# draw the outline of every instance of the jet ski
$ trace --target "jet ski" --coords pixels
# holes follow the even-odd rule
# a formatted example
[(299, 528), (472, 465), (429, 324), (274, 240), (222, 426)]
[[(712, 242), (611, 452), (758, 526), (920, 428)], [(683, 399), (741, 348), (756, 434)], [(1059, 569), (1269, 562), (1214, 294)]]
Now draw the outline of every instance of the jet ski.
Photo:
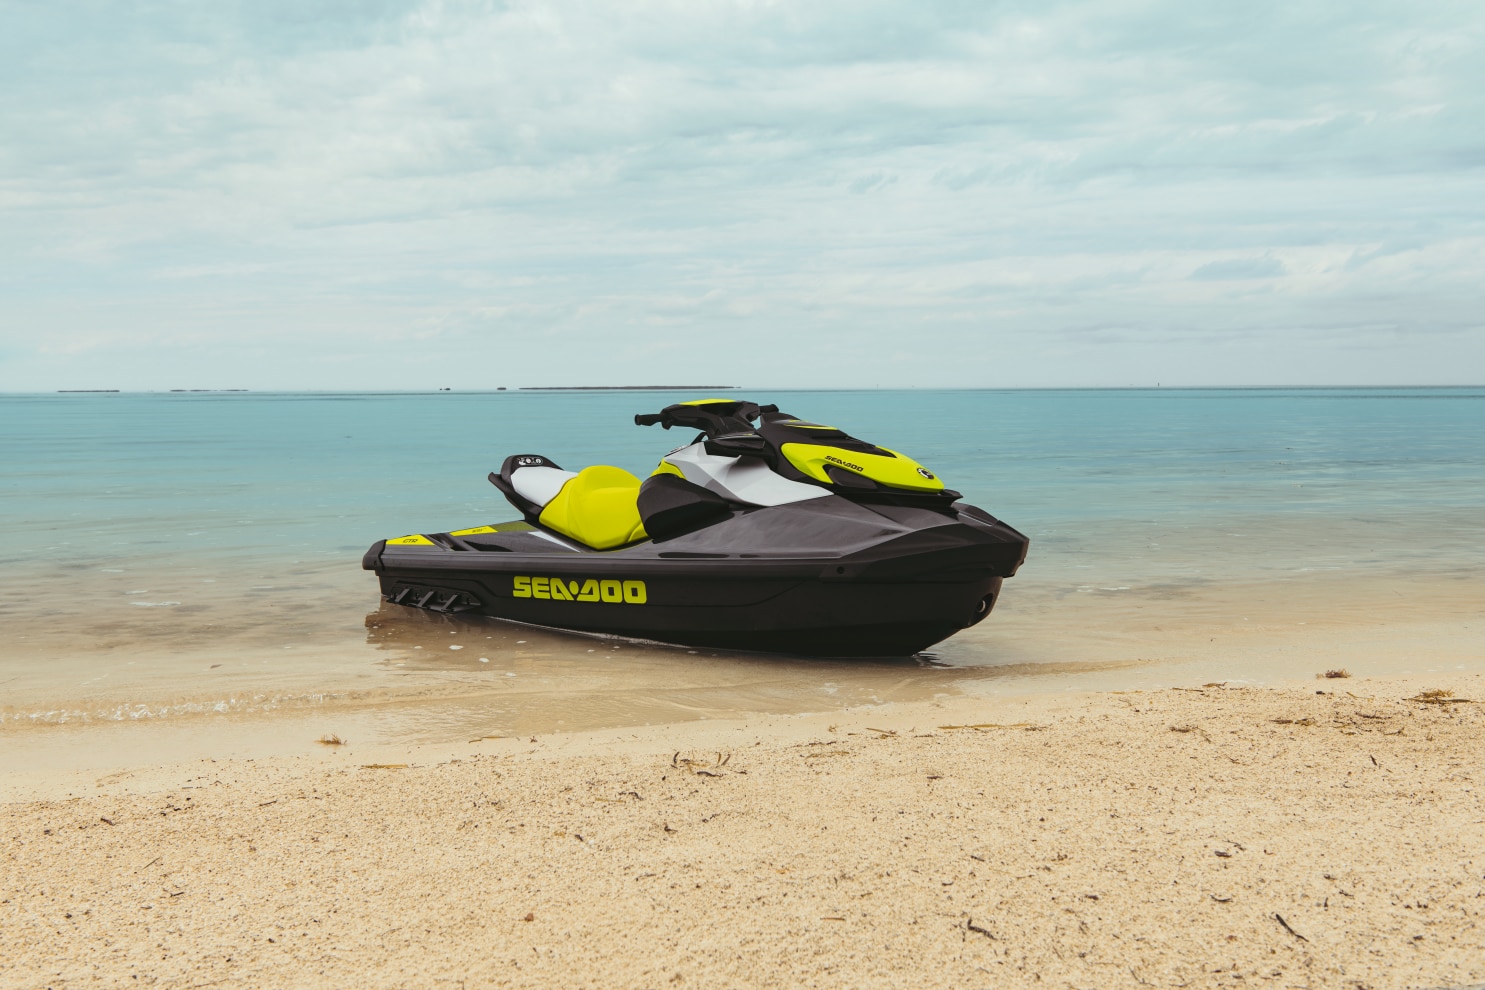
[(906, 455), (750, 401), (708, 399), (669, 405), (658, 413), (635, 415), (635, 424), (698, 431), (692, 441), (669, 452), (644, 481), (619, 467), (599, 465), (570, 472), (542, 454), (512, 454), (488, 479), (523, 517), (518, 520), (378, 541), (365, 554), (362, 567), (377, 573), (383, 597), (390, 603), (444, 613), (469, 613), (566, 630), (701, 647), (823, 656), (909, 656), (985, 619), (995, 605), (1004, 579), (1014, 575), (1027, 554), (1028, 538), (983, 510), (967, 504), (934, 473)]

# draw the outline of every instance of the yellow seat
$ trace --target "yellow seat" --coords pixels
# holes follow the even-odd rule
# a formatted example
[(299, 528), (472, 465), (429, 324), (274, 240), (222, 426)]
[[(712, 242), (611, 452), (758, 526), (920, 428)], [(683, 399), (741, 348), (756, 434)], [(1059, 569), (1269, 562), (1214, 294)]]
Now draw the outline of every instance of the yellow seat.
[(542, 525), (596, 549), (609, 549), (648, 537), (636, 506), (641, 480), (621, 468), (600, 465), (587, 467), (567, 481), (541, 511), (539, 518)]

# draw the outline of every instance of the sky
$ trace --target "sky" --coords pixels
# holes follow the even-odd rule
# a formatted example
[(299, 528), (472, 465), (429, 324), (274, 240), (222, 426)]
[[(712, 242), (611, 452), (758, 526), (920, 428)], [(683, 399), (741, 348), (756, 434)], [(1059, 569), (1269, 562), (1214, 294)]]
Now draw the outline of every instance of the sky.
[(404, 389), (637, 384), (736, 384), (769, 387), (1019, 387), (1189, 385), (1479, 384), (1485, 377), (1485, 6), (1475, 1), (1194, 4), (1172, 0), (1060, 2), (441, 2), (268, 0), (0, 3), (0, 391), (100, 388)]

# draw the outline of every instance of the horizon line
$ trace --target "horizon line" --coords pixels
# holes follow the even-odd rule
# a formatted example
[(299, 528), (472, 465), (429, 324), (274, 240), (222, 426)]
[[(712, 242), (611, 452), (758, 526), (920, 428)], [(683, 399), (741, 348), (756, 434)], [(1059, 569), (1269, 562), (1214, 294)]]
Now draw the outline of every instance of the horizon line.
[(1080, 391), (1320, 391), (1355, 390), (1453, 390), (1485, 388), (1483, 382), (1444, 384), (1365, 384), (1163, 385), (1040, 385), (1036, 386), (956, 385), (859, 386), (849, 387), (834, 386), (696, 385), (599, 386), (585, 385), (557, 386), (519, 386), (488, 388), (433, 387), (404, 389), (356, 388), (140, 388), (72, 388), (37, 390), (0, 389), (0, 395), (34, 396), (49, 395), (210, 395), (280, 394), (432, 395), (437, 394), (490, 395), (525, 392), (692, 392), (696, 391), (843, 392), (976, 391), (999, 392)]

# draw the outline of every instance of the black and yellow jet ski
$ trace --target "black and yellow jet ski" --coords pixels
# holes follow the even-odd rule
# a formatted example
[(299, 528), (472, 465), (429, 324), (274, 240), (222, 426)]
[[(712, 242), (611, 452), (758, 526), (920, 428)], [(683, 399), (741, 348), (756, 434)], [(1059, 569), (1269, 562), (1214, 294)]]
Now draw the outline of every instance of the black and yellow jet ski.
[(524, 518), (445, 533), (419, 534), (376, 542), (364, 556), (363, 567), (376, 572), (387, 602), (446, 613), (473, 613), (549, 627), (695, 646), (830, 656), (902, 656), (917, 652), (988, 616), (1005, 578), (1014, 575), (1027, 554), (1028, 538), (979, 508), (966, 505), (933, 472), (902, 454), (752, 402), (714, 399), (669, 405), (659, 413), (636, 415), (635, 423), (700, 431), (693, 441), (666, 454), (653, 474), (643, 481), (617, 466), (592, 466), (572, 473), (541, 454), (512, 455), (489, 478)]

